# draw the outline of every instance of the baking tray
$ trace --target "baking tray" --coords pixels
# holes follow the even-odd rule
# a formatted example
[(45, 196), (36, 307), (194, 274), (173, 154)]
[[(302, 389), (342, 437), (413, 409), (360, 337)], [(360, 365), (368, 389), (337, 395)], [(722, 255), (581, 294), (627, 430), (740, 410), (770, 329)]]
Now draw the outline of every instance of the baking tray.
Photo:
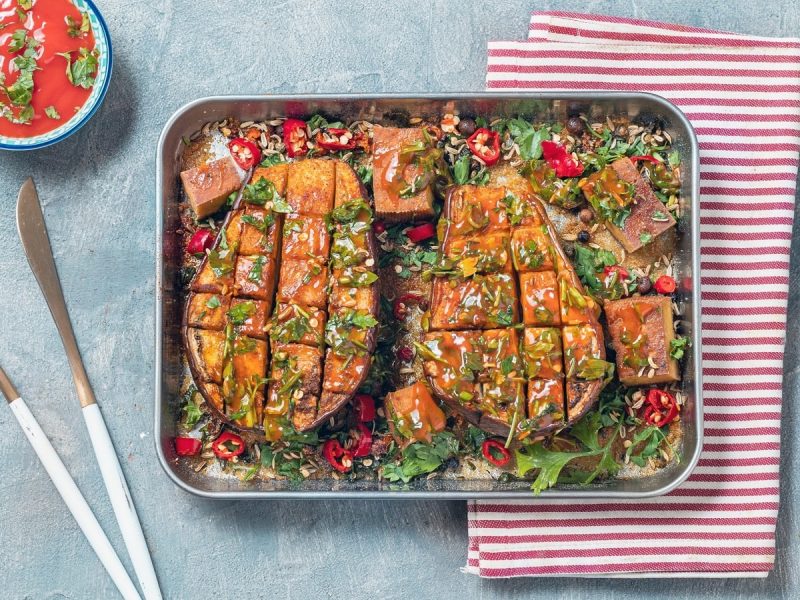
[[(201, 98), (178, 109), (163, 128), (157, 147), (156, 176), (156, 289), (155, 442), (158, 459), (165, 472), (179, 487), (196, 495), (221, 499), (244, 498), (424, 498), (432, 499), (481, 498), (583, 498), (630, 499), (665, 495), (686, 479), (700, 457), (703, 428), (699, 280), (698, 146), (691, 124), (675, 106), (658, 96), (642, 93), (580, 92), (503, 94), (351, 95), (278, 96), (222, 96)], [(301, 482), (252, 480), (244, 483), (232, 476), (195, 473), (186, 461), (178, 461), (172, 444), (180, 400), (180, 385), (185, 372), (182, 360), (180, 328), (183, 300), (178, 279), (182, 250), (178, 226), (179, 168), (184, 139), (207, 123), (233, 117), (242, 121), (268, 119), (281, 116), (304, 118), (318, 112), (345, 120), (364, 119), (377, 123), (396, 123), (398, 118), (453, 113), (504, 116), (521, 115), (533, 120), (561, 120), (576, 104), (594, 122), (604, 120), (606, 115), (652, 113), (662, 119), (682, 157), (683, 177), (682, 195), (687, 201), (684, 228), (674, 260), (676, 280), (690, 279), (694, 283), (684, 297), (686, 308), (683, 320), (693, 344), (684, 363), (683, 384), (687, 398), (683, 413), (683, 437), (680, 463), (671, 465), (651, 476), (635, 479), (612, 479), (585, 486), (560, 486), (534, 497), (528, 481), (502, 482), (491, 480), (419, 479), (405, 486), (374, 481), (305, 480)]]

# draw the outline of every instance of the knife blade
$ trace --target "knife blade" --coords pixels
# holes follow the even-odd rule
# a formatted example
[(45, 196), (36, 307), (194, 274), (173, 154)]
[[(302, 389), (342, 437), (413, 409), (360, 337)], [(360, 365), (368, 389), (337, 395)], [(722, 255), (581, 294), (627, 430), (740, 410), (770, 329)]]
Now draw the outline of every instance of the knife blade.
[(144, 597), (148, 599), (160, 600), (162, 596), (138, 516), (106, 425), (85, 371), (67, 309), (53, 256), (51, 245), (38, 195), (32, 178), (28, 178), (20, 189), (17, 205), (17, 228), (28, 262), (44, 296), (62, 340), (71, 369), (82, 411), (99, 467), (118, 523)]

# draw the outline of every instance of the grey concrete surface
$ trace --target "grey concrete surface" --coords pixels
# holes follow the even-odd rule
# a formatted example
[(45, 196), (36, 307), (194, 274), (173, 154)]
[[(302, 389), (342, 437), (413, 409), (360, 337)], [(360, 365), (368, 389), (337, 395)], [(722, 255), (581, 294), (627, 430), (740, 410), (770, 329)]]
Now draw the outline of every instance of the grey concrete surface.
[[(170, 598), (568, 598), (797, 598), (799, 593), (798, 438), (800, 299), (800, 247), (795, 236), (786, 363), (781, 505), (776, 570), (767, 580), (647, 580), (617, 581), (565, 579), (484, 581), (460, 572), (466, 553), (466, 515), (464, 502), (376, 501), (332, 502), (219, 502), (197, 499), (178, 490), (159, 469), (153, 447), (154, 153), (158, 134), (167, 117), (183, 103), (208, 94), (278, 92), (382, 92), (470, 91), (483, 89), (486, 40), (524, 38), (531, 9), (560, 8), (665, 20), (763, 35), (800, 35), (800, 5), (796, 0), (679, 2), (672, 0), (595, 1), (580, 3), (564, 1), (396, 0), (389, 2), (160, 0), (101, 0), (115, 46), (115, 72), (106, 103), (89, 125), (67, 142), (29, 154), (0, 153), (0, 361), (17, 383), (118, 549), (123, 548), (84, 429), (61, 345), (21, 250), (15, 231), (13, 208), (18, 187), (29, 174), (36, 177), (77, 337), (139, 511), (165, 595)], [(7, 409), (0, 408), (0, 593), (3, 599), (115, 598), (114, 588), (68, 513)]]

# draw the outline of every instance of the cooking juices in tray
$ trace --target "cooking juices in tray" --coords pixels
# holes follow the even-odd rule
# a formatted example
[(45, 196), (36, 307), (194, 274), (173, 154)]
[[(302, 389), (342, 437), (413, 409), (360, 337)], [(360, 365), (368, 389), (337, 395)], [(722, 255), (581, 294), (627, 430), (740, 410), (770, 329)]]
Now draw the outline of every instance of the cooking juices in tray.
[(680, 359), (689, 340), (680, 334), (671, 259), (681, 215), (680, 158), (657, 119), (633, 121), (623, 117), (596, 123), (577, 113), (564, 122), (532, 123), (522, 118), (445, 114), (437, 118), (405, 117), (403, 123), (335, 122), (322, 117), (210, 124), (188, 142), (181, 177), (186, 199), (183, 216), (186, 245), (184, 343), (190, 372), (176, 445), (182, 455), (199, 455), (198, 470), (215, 461), (238, 478), (375, 478), (404, 483), (417, 476), (476, 476), (533, 477), (536, 492), (564, 479), (581, 483), (631, 470), (652, 471), (677, 460), (681, 431)]

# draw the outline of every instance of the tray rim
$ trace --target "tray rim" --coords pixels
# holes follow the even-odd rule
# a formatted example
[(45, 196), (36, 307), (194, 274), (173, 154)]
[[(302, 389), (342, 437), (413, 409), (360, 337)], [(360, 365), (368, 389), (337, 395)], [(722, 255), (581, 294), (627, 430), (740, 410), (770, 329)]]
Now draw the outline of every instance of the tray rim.
[[(699, 147), (695, 130), (680, 108), (661, 96), (649, 92), (575, 91), (542, 90), (533, 92), (372, 93), (322, 94), (239, 94), (204, 96), (186, 103), (173, 112), (162, 128), (156, 148), (155, 257), (155, 290), (154, 433), (153, 438), (158, 461), (167, 476), (176, 486), (195, 496), (214, 499), (422, 499), (436, 500), (471, 499), (510, 499), (531, 501), (584, 498), (614, 500), (653, 498), (668, 494), (688, 479), (699, 461), (704, 441), (704, 415), (702, 391), (702, 358), (700, 266)], [(496, 99), (519, 100), (582, 100), (588, 98), (610, 101), (640, 99), (657, 104), (684, 126), (689, 135), (688, 143), (691, 151), (692, 176), (689, 186), (692, 201), (691, 220), (691, 243), (692, 253), (690, 264), (694, 285), (692, 301), (693, 386), (695, 413), (693, 420), (697, 442), (691, 455), (682, 457), (687, 464), (678, 475), (662, 486), (649, 491), (617, 491), (598, 488), (553, 488), (536, 495), (526, 490), (467, 491), (383, 490), (341, 490), (318, 491), (287, 490), (267, 491), (260, 490), (212, 491), (192, 486), (176, 474), (163, 451), (161, 408), (162, 401), (163, 327), (163, 216), (164, 204), (163, 189), (165, 146), (174, 125), (179, 118), (196, 107), (215, 102), (283, 102), (417, 100), (446, 101)]]

